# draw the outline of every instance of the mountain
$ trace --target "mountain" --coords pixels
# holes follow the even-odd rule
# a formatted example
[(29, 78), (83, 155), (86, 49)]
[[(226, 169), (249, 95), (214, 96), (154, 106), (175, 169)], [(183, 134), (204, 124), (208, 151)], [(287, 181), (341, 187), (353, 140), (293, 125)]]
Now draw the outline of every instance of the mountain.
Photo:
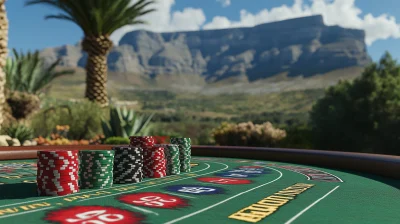
[[(158, 33), (142, 30), (135, 31), (128, 33), (120, 40), (119, 45), (113, 48), (108, 57), (108, 64), (111, 72), (143, 74), (153, 78), (160, 75), (200, 75), (209, 83), (226, 80), (230, 80), (251, 82), (267, 78), (284, 73), (289, 77), (308, 77), (333, 71), (353, 67), (363, 67), (372, 62), (371, 58), (367, 53), (365, 41), (365, 34), (364, 30), (348, 29), (337, 26), (325, 26), (322, 16), (317, 15), (258, 25), (254, 27), (182, 32)], [(44, 49), (41, 54), (49, 63), (61, 57), (63, 66), (74, 67), (84, 67), (86, 58), (79, 45), (69, 46)]]

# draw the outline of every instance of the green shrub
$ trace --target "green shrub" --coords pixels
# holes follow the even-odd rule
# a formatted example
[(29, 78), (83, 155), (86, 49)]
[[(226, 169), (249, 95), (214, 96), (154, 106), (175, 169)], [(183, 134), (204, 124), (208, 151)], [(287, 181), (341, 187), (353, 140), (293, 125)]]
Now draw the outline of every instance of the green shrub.
[(38, 94), (47, 87), (50, 82), (56, 78), (61, 76), (74, 74), (74, 70), (67, 70), (57, 71), (56, 66), (60, 63), (61, 59), (59, 59), (52, 64), (48, 66), (45, 65), (44, 60), (40, 58), (39, 51), (35, 51), (34, 53), (28, 52), (26, 54), (22, 53), (18, 53), (14, 48), (13, 50), (14, 58), (8, 58), (4, 70), (6, 74), (6, 88), (12, 91), (17, 91), (29, 93), (34, 94)]
[(49, 136), (57, 125), (67, 125), (71, 128), (68, 133), (68, 138), (77, 140), (84, 139), (91, 139), (102, 132), (101, 124), (101, 120), (104, 115), (104, 110), (98, 104), (85, 100), (81, 102), (68, 103), (44, 108), (33, 117), (31, 123), (31, 128), (32, 126), (37, 136)]
[(111, 145), (129, 145), (130, 143), (130, 142), (129, 138), (119, 137), (109, 137), (111, 138), (107, 138), (104, 142), (104, 144)]
[(1, 133), (9, 136), (13, 138), (15, 138), (19, 140), (21, 144), (22, 145), (24, 141), (28, 140), (32, 140), (34, 137), (33, 129), (21, 123), (13, 123), (8, 126), (4, 127), (1, 131)]
[(213, 130), (212, 136), (214, 137), (216, 144), (220, 145), (239, 146), (245, 146), (268, 147), (274, 147), (278, 142), (286, 137), (286, 131), (280, 129), (274, 128), (270, 121), (260, 125), (257, 124), (255, 125), (251, 122), (237, 124), (227, 123), (223, 122), (221, 126)]
[(278, 141), (277, 147), (285, 148), (302, 149), (314, 149), (313, 140), (313, 136), (312, 131), (310, 127), (305, 125), (300, 125), (298, 126), (293, 126), (285, 128), (287, 134), (286, 138), (282, 139), (279, 143)]
[(148, 115), (150, 116), (144, 115), (139, 115), (133, 110), (129, 110), (125, 108), (122, 109), (118, 107), (110, 108), (109, 120), (102, 119), (101, 124), (104, 134), (106, 138), (113, 137), (125, 137), (125, 138), (136, 135), (148, 135), (151, 129), (150, 122), (154, 114)]

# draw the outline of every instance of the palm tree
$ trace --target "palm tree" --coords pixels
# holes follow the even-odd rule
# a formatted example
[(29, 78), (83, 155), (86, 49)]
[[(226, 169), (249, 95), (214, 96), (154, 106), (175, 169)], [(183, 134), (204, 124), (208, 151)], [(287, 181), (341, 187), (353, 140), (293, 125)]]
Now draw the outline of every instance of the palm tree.
[(6, 10), (5, 5), (6, 0), (0, 0), (0, 128), (3, 123), (4, 117), (3, 119), (4, 112), (3, 110), (6, 99), (5, 98), (5, 86), (6, 78), (3, 69), (5, 67), (7, 58), (8, 50), (7, 51), (8, 45), (8, 22)]
[(85, 97), (92, 101), (98, 102), (101, 106), (108, 106), (108, 101), (106, 85), (107, 81), (107, 56), (113, 45), (110, 36), (113, 32), (122, 27), (128, 25), (144, 24), (145, 22), (139, 19), (144, 15), (156, 10), (146, 8), (155, 2), (152, 0), (138, 0), (135, 4), (131, 4), (131, 0), (28, 0), (26, 5), (42, 4), (50, 6), (61, 11), (61, 13), (54, 15), (49, 15), (44, 18), (49, 19), (57, 19), (70, 21), (78, 25), (84, 31), (84, 37), (82, 43), (82, 48), (88, 55), (88, 59), (86, 65), (86, 88)]

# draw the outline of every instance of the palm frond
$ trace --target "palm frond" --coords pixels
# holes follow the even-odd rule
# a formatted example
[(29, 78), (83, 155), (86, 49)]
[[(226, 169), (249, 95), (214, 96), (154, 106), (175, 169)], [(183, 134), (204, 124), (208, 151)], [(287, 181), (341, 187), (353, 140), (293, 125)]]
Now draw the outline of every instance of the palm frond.
[(153, 0), (140, 0), (133, 4), (132, 5), (131, 0), (71, 0), (28, 0), (25, 5), (30, 5), (43, 4), (59, 10), (61, 13), (57, 14), (47, 15), (45, 19), (58, 19), (73, 22), (79, 26), (87, 36), (103, 36), (101, 35), (109, 36), (116, 30), (124, 26), (129, 25), (143, 24), (146, 23), (139, 18), (156, 10), (148, 8), (156, 2)]
[(53, 80), (59, 76), (72, 74), (75, 73), (71, 70), (55, 71), (57, 65), (59, 65), (60, 60), (58, 60), (49, 66), (45, 66), (43, 59), (41, 59), (38, 51), (33, 53), (29, 52), (25, 53), (27, 54), (19, 53), (14, 49), (13, 50), (14, 58), (8, 58), (4, 71), (5, 71), (7, 80), (6, 84), (6, 88), (10, 90), (15, 91), (26, 92), (36, 94), (38, 93)]

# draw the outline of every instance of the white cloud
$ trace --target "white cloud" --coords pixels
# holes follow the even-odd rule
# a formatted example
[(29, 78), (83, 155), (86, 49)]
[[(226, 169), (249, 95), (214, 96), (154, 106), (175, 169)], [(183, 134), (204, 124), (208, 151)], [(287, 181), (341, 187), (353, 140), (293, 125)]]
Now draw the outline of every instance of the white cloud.
[[(240, 19), (235, 21), (221, 15), (215, 16), (209, 23), (205, 24), (206, 18), (202, 9), (186, 8), (181, 11), (172, 11), (171, 8), (175, 4), (175, 0), (158, 0), (157, 7), (157, 12), (152, 13), (142, 18), (149, 21), (149, 25), (143, 26), (125, 27), (115, 32), (112, 36), (112, 39), (116, 44), (122, 36), (127, 32), (137, 29), (143, 29), (143, 28), (157, 32), (190, 30), (211, 29), (218, 29), (236, 27), (245, 27), (254, 26), (263, 23), (319, 14), (323, 15), (324, 21), (327, 25), (337, 25), (348, 28), (364, 29), (366, 32), (366, 41), (369, 46), (375, 41), (380, 39), (395, 38), (400, 38), (400, 25), (396, 23), (395, 17), (385, 14), (374, 16), (369, 13), (361, 16), (362, 10), (355, 5), (355, 0), (312, 0), (306, 3), (302, 0), (294, 0), (293, 4), (288, 6), (284, 5), (269, 9), (263, 9), (256, 13), (249, 12), (245, 9), (240, 10)], [(230, 4), (230, 0), (217, 0), (222, 3), (227, 2)], [(138, 0), (131, 0), (134, 2)]]
[[(118, 44), (119, 40), (128, 32), (135, 30), (142, 29), (150, 30), (156, 32), (182, 31), (187, 30), (199, 30), (206, 21), (205, 15), (202, 9), (186, 8), (182, 11), (176, 11), (172, 12), (171, 7), (175, 4), (175, 0), (159, 0), (151, 7), (156, 9), (157, 11), (145, 15), (140, 19), (142, 19), (148, 22), (148, 24), (144, 25), (126, 26), (114, 32), (111, 38), (115, 44)], [(136, 0), (132, 0), (133, 3), (138, 1)]]
[(221, 3), (223, 7), (227, 7), (231, 5), (231, 0), (217, 0), (217, 2)]
[(369, 46), (375, 41), (380, 39), (395, 38), (400, 38), (400, 25), (396, 23), (395, 17), (384, 14), (375, 17), (369, 13), (362, 17), (361, 16), (362, 10), (355, 6), (355, 0), (336, 0), (332, 1), (324, 0), (313, 0), (311, 4), (304, 4), (302, 0), (295, 0), (294, 4), (291, 6), (284, 5), (270, 9), (263, 9), (257, 13), (253, 14), (244, 9), (240, 11), (240, 21), (232, 21), (225, 17), (219, 16), (212, 19), (213, 20), (202, 27), (205, 29), (217, 29), (233, 27), (253, 26), (264, 23), (306, 16), (321, 14), (324, 18), (324, 22), (328, 25), (337, 25), (348, 28), (362, 29), (366, 31), (366, 42)]

